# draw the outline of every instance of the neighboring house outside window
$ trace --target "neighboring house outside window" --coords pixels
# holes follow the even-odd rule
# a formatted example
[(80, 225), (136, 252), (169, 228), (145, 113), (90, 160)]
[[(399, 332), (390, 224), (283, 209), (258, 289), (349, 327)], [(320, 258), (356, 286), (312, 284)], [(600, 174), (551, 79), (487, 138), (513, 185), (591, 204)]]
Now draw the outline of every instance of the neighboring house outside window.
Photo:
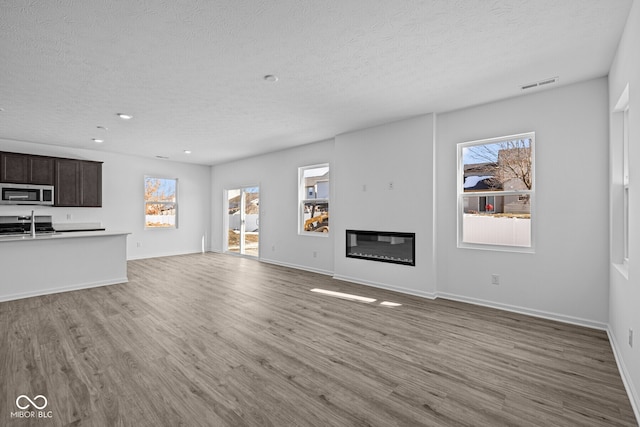
[(156, 228), (178, 228), (177, 217), (178, 206), (177, 199), (177, 179), (171, 179), (145, 176), (145, 229)]
[(534, 133), (522, 134), (458, 144), (458, 169), (459, 173), (458, 198), (458, 246), (474, 248), (491, 247), (496, 249), (532, 251), (532, 205), (534, 193), (533, 166)]
[(330, 181), (329, 164), (320, 164), (299, 168), (299, 234), (306, 234), (329, 233), (329, 214), (330, 192)]

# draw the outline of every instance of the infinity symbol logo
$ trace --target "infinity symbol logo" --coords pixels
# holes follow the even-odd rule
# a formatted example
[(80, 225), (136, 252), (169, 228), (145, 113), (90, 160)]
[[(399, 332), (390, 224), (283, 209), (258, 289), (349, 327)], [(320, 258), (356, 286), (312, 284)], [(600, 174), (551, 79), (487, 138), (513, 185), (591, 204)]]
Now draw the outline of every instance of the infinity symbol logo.
[[(19, 395), (16, 400), (16, 405), (19, 409), (23, 410), (27, 409), (30, 405), (39, 410), (44, 409), (48, 404), (47, 398), (42, 395), (38, 395), (33, 398), (33, 400), (28, 397), (29, 396), (23, 395)], [(40, 406), (34, 402), (40, 399), (45, 403)], [(19, 402), (26, 399), (28, 403), (23, 406)]]

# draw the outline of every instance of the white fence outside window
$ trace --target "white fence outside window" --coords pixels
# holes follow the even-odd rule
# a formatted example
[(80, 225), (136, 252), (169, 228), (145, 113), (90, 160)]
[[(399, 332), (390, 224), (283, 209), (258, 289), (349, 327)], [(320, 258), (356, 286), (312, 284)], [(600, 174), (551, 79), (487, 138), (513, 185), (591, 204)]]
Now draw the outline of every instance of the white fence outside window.
[(495, 217), (490, 215), (484, 215), (464, 214), (462, 228), (463, 232), (462, 241), (465, 243), (478, 243), (494, 245), (529, 247), (531, 246), (531, 220), (526, 218)]

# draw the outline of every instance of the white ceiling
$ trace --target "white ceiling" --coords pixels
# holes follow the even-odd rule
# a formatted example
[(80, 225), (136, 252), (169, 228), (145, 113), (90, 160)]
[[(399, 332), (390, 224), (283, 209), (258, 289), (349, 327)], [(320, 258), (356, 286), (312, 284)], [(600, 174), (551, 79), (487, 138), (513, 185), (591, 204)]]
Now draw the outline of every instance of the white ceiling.
[[(338, 134), (425, 113), (441, 112), (522, 94), (521, 85), (559, 75), (559, 86), (607, 74), (633, 0), (243, 0), (0, 0), (0, 109), (0, 138), (5, 139), (102, 150), (204, 164), (213, 164), (330, 138)], [(119, 111), (135, 116), (126, 122), (115, 116)], [(280, 77), (275, 83), (262, 78), (269, 73)], [(93, 142), (92, 137), (106, 140), (101, 145)]]

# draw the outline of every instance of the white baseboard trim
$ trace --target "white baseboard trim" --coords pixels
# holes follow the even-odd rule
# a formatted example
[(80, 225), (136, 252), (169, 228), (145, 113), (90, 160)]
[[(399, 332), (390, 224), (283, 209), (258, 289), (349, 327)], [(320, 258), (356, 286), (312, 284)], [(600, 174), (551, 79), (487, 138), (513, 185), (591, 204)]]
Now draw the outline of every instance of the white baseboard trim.
[(439, 292), (436, 297), (483, 306), (503, 310), (545, 319), (557, 321), (564, 323), (606, 331), (608, 326), (606, 323), (550, 312), (507, 304), (500, 303), (474, 298), (462, 296), (454, 294)]
[(171, 252), (167, 252), (155, 254), (135, 256), (127, 257), (127, 261), (156, 258), (185, 255), (200, 254), (203, 252), (200, 250), (191, 252), (192, 251), (183, 252), (185, 251)]
[(364, 281), (360, 279), (352, 277), (339, 275), (333, 275), (334, 279), (373, 287), (415, 296), (431, 299), (435, 299), (437, 297), (437, 293), (433, 293), (395, 286), (385, 283), (368, 281)]
[(632, 380), (629, 374), (623, 359), (621, 355), (620, 348), (615, 338), (615, 336), (610, 327), (606, 329), (612, 349), (625, 389), (626, 390), (637, 421), (640, 426), (640, 396), (635, 388)]
[[(312, 267), (290, 263), (280, 261), (266, 258), (263, 257), (253, 258), (260, 262), (299, 270), (331, 276), (333, 275), (333, 271), (318, 269)], [(211, 250), (210, 252), (214, 253), (227, 255), (232, 256), (238, 256), (245, 257), (242, 255), (234, 254), (225, 252), (218, 250)]]
[[(428, 292), (396, 286), (386, 283), (372, 281), (368, 281), (353, 277), (334, 274), (332, 271), (317, 269), (307, 266), (290, 263), (264, 258), (257, 258), (258, 261), (290, 268), (331, 276), (335, 279), (401, 293), (430, 299), (443, 298), (512, 312), (576, 325), (604, 331), (608, 330), (608, 324), (591, 320), (550, 312), (474, 298), (443, 292)], [(227, 254), (221, 251), (212, 249), (210, 252), (222, 254)], [(158, 255), (159, 256), (186, 255), (183, 253), (178, 254)]]
[[(300, 265), (296, 264), (283, 262), (276, 260), (265, 258), (259, 257), (255, 258), (257, 261), (289, 268), (316, 273), (330, 276), (334, 273), (331, 271), (321, 269), (317, 269), (307, 266)], [(227, 253), (222, 251), (216, 250), (210, 250), (209, 252), (226, 255), (233, 256), (238, 256), (245, 257), (242, 255)]]
[(608, 326), (606, 323), (544, 311), (506, 304), (441, 292), (427, 292), (406, 288), (394, 286), (386, 283), (367, 281), (349, 276), (333, 275), (334, 279), (355, 283), (416, 296), (431, 299), (441, 298), (463, 302), (517, 313), (557, 321), (564, 323), (577, 325), (599, 330), (607, 331)]
[(128, 283), (128, 277), (125, 277), (117, 279), (111, 279), (103, 281), (66, 286), (46, 289), (42, 289), (37, 291), (5, 295), (0, 295), (0, 302), (4, 302), (8, 301), (54, 294), (71, 291), (86, 289), (104, 286), (118, 284)]
[(305, 271), (331, 276), (334, 272), (321, 269), (316, 269), (311, 267), (294, 264), (263, 258), (259, 258), (259, 261), (267, 263), (284, 267), (292, 268)]

